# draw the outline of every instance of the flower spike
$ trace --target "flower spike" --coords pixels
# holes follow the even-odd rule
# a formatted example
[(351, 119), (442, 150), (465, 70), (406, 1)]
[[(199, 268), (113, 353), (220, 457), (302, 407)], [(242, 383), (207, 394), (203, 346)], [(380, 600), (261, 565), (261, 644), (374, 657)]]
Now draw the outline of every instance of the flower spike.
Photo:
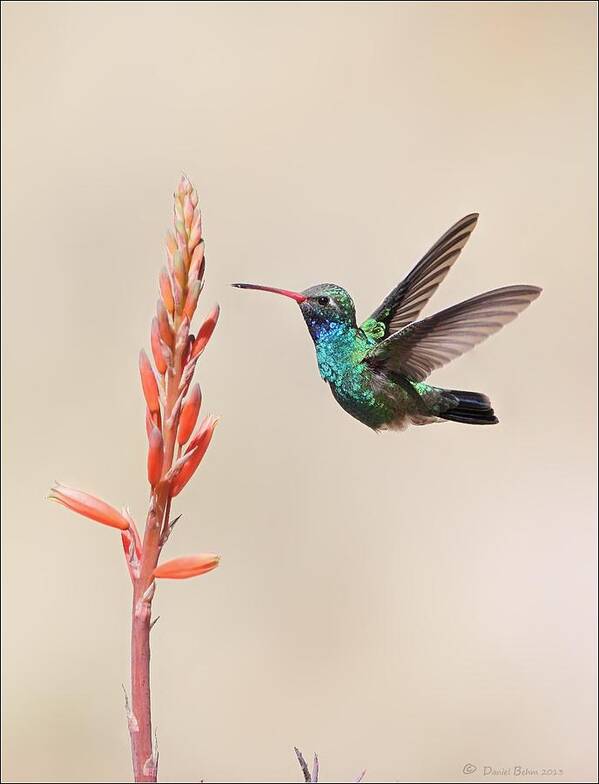
[(150, 670), (150, 631), (153, 625), (152, 606), (157, 579), (184, 579), (203, 574), (218, 567), (219, 557), (213, 554), (194, 555), (159, 563), (162, 550), (181, 514), (172, 516), (173, 499), (187, 484), (199, 466), (210, 443), (217, 419), (208, 417), (197, 427), (202, 398), (199, 385), (192, 386), (196, 365), (215, 328), (219, 311), (216, 307), (198, 329), (192, 323), (204, 283), (205, 259), (201, 217), (197, 194), (187, 177), (182, 176), (174, 192), (173, 225), (166, 238), (166, 262), (158, 275), (158, 297), (149, 335), (151, 352), (140, 351), (139, 369), (145, 404), (145, 423), (147, 435), (147, 476), (150, 488), (145, 528), (141, 535), (127, 508), (120, 511), (91, 495), (56, 483), (49, 498), (76, 512), (100, 523), (118, 529), (133, 592), (131, 651), (131, 706), (126, 699), (132, 750), (134, 782), (157, 782), (158, 754), (153, 744), (149, 694)]

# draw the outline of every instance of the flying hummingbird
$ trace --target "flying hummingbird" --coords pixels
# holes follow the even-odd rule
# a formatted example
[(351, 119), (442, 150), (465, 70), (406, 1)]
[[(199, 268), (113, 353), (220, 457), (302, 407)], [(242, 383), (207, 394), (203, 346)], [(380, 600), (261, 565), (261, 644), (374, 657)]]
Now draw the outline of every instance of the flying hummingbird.
[(488, 397), (481, 393), (439, 388), (424, 382), (430, 373), (465, 353), (510, 322), (541, 294), (542, 289), (534, 286), (517, 285), (500, 288), (481, 294), (421, 320), (416, 319), (458, 258), (477, 223), (478, 214), (469, 214), (451, 227), (392, 291), (368, 319), (358, 327), (352, 298), (345, 289), (335, 284), (319, 284), (300, 292), (253, 284), (237, 283), (235, 287), (273, 292), (294, 299), (298, 304), (315, 346), (320, 375), (328, 383), (337, 402), (351, 415), (374, 430), (404, 428), (410, 423), (420, 425), (442, 420), (481, 425), (494, 424), (498, 422)]

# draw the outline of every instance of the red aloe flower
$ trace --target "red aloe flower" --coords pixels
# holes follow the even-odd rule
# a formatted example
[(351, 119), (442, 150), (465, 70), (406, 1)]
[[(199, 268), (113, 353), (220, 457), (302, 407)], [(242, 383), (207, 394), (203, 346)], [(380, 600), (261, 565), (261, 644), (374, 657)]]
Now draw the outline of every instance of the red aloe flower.
[(189, 439), (196, 425), (201, 405), (201, 390), (199, 384), (195, 384), (192, 388), (185, 402), (182, 407), (178, 435), (178, 442), (180, 446), (185, 444)]
[(174, 338), (169, 319), (169, 315), (163, 301), (158, 299), (157, 304), (157, 316), (160, 336), (163, 342), (171, 349), (174, 347)]
[(161, 375), (165, 374), (167, 369), (169, 356), (167, 347), (164, 344), (160, 335), (160, 331), (157, 317), (154, 317), (152, 321), (151, 330), (151, 343), (152, 353), (157, 370)]
[(160, 409), (158, 384), (149, 360), (144, 350), (142, 349), (139, 356), (139, 366), (143, 392), (149, 410), (152, 413), (158, 412)]
[(191, 556), (181, 557), (170, 560), (161, 564), (155, 568), (153, 573), (155, 578), (184, 579), (201, 575), (212, 570), (218, 566), (220, 561), (220, 556), (213, 554), (203, 554)]
[(164, 458), (163, 439), (162, 434), (158, 428), (154, 426), (149, 436), (149, 440), (147, 464), (147, 471), (149, 484), (154, 488), (160, 480), (162, 474), (163, 462)]
[(219, 306), (217, 304), (202, 325), (195, 340), (192, 350), (192, 357), (198, 357), (202, 352), (206, 346), (215, 328), (218, 321), (220, 310)]
[(177, 496), (183, 489), (194, 474), (201, 462), (210, 444), (214, 431), (219, 420), (213, 416), (209, 416), (203, 422), (197, 434), (188, 445), (185, 455), (186, 459), (177, 475), (172, 480), (170, 493), (171, 497)]
[(162, 299), (167, 311), (172, 315), (174, 311), (174, 302), (171, 284), (168, 272), (164, 267), (160, 273), (159, 283)]
[(125, 531), (129, 529), (129, 521), (113, 507), (95, 496), (73, 488), (68, 487), (56, 482), (52, 487), (48, 498), (64, 506), (77, 513), (102, 524)]

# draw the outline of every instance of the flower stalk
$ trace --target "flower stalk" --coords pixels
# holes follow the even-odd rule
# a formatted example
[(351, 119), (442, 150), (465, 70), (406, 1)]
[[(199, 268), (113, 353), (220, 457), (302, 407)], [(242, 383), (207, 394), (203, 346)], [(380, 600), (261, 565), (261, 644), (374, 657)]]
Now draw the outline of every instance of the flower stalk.
[(177, 558), (158, 565), (160, 554), (178, 518), (171, 520), (172, 500), (182, 491), (197, 469), (207, 451), (218, 420), (211, 416), (205, 417), (195, 432), (201, 405), (200, 385), (191, 386), (196, 365), (217, 323), (219, 311), (216, 306), (201, 325), (196, 339), (190, 330), (203, 284), (205, 265), (201, 218), (197, 194), (186, 177), (182, 177), (174, 197), (174, 231), (167, 233), (167, 265), (160, 271), (158, 288), (160, 293), (155, 316), (151, 321), (150, 342), (153, 365), (145, 351), (139, 353), (139, 371), (146, 408), (146, 430), (148, 438), (147, 479), (151, 490), (143, 538), (126, 508), (122, 513), (94, 496), (57, 484), (52, 489), (49, 498), (97, 522), (120, 530), (124, 555), (133, 586), (131, 637), (131, 696), (126, 705), (131, 744), (134, 779), (137, 783), (157, 781), (158, 757), (152, 734), (150, 679), (150, 634), (152, 626), (152, 606), (157, 578), (185, 579), (203, 574), (219, 566), (219, 556), (207, 554)]

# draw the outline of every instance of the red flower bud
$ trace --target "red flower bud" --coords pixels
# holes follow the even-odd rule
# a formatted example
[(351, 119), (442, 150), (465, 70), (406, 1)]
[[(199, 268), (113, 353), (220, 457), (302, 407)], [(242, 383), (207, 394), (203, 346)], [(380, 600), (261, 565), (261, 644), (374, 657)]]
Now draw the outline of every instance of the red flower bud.
[(220, 309), (217, 304), (202, 325), (195, 340), (191, 355), (193, 358), (199, 355), (204, 349), (210, 339), (213, 332), (218, 321)]
[(168, 366), (159, 331), (158, 319), (155, 316), (152, 321), (151, 330), (151, 344), (152, 352), (155, 364), (158, 371), (161, 375), (164, 375)]
[(178, 250), (173, 257), (173, 265), (176, 282), (178, 282), (182, 290), (184, 290), (187, 282), (187, 272), (184, 260), (182, 255)]
[(183, 316), (176, 335), (176, 339), (175, 346), (176, 350), (182, 353), (186, 349), (188, 338), (190, 326), (190, 320), (185, 316)]
[(186, 461), (172, 483), (169, 496), (174, 497), (180, 493), (196, 471), (204, 456), (210, 443), (215, 428), (218, 422), (217, 418), (209, 415), (203, 422), (198, 432), (189, 444), (186, 450), (186, 454), (193, 452), (192, 456)]
[(153, 415), (146, 407), (146, 415), (145, 420), (146, 432), (148, 439), (154, 426), (156, 426), (160, 431), (162, 425), (161, 420), (161, 416), (160, 411), (156, 412)]
[(160, 480), (162, 473), (164, 455), (162, 434), (158, 428), (154, 426), (150, 434), (149, 439), (147, 466), (148, 481), (153, 488)]
[(219, 565), (220, 557), (214, 554), (203, 554), (199, 555), (176, 558), (161, 564), (155, 568), (153, 574), (155, 578), (185, 579), (203, 574), (214, 569)]
[(174, 343), (174, 337), (172, 329), (170, 325), (167, 311), (162, 300), (158, 300), (157, 305), (157, 314), (160, 336), (166, 345), (173, 349)]
[(166, 309), (169, 313), (173, 314), (174, 310), (174, 301), (170, 278), (167, 270), (164, 267), (161, 271), (159, 279), (159, 285), (162, 299)]
[(195, 384), (192, 388), (182, 407), (179, 423), (178, 432), (178, 441), (179, 445), (185, 444), (189, 439), (195, 427), (199, 413), (201, 404), (201, 392), (199, 384)]
[(95, 521), (122, 531), (129, 529), (129, 523), (121, 513), (107, 503), (92, 495), (66, 486), (56, 482), (50, 491), (49, 500), (57, 502), (75, 512)]
[(190, 284), (187, 295), (184, 307), (184, 313), (190, 321), (192, 319), (196, 309), (198, 300), (202, 289), (202, 283), (199, 279)]
[(144, 350), (142, 349), (139, 356), (139, 366), (142, 385), (144, 395), (148, 408), (152, 414), (160, 411), (158, 385), (150, 362)]
[(202, 240), (193, 251), (191, 261), (189, 273), (189, 280), (193, 282), (193, 281), (202, 279), (205, 264), (204, 251), (204, 243)]

